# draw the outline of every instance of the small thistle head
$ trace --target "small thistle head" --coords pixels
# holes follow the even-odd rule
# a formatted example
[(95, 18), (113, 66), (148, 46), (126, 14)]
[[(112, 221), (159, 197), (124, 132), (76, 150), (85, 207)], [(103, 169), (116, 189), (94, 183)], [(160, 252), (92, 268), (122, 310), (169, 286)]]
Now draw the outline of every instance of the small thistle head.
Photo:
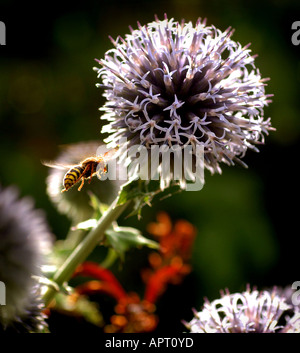
[(254, 56), (250, 55), (249, 45), (244, 47), (231, 39), (233, 31), (230, 27), (224, 33), (213, 26), (206, 26), (206, 22), (199, 19), (194, 27), (191, 22), (177, 22), (166, 17), (163, 21), (157, 20), (144, 26), (139, 25), (137, 30), (131, 29), (131, 33), (113, 42), (115, 48), (106, 52), (105, 59), (99, 60), (100, 68), (95, 68), (102, 81), (98, 86), (104, 88), (104, 96), (107, 101), (102, 109), (105, 113), (101, 118), (110, 122), (101, 130), (110, 134), (106, 142), (116, 145), (124, 138), (127, 142), (120, 146), (120, 154), (133, 145), (142, 145), (149, 149), (154, 145), (163, 146), (202, 146), (204, 154), (204, 166), (212, 172), (221, 173), (220, 163), (233, 164), (242, 160), (248, 148), (257, 151), (256, 144), (264, 143), (264, 135), (272, 129), (270, 119), (264, 120), (263, 109), (270, 102), (269, 95), (265, 94), (265, 83), (254, 63)]
[[(231, 294), (227, 291), (223, 293), (221, 298), (212, 302), (206, 301), (201, 312), (194, 311), (195, 317), (188, 323), (185, 322), (185, 326), (189, 329), (191, 333), (280, 333), (293, 333), (300, 332), (300, 317), (299, 308), (291, 305), (287, 304), (287, 298), (278, 292), (276, 288), (271, 291), (266, 290), (260, 292), (256, 290), (251, 291), (249, 286), (245, 292)], [(291, 317), (287, 316), (292, 313)]]
[(38, 295), (39, 289), (35, 276), (42, 276), (42, 266), (47, 263), (47, 256), (50, 252), (51, 248), (52, 237), (49, 231), (43, 214), (39, 211), (33, 208), (32, 201), (28, 198), (19, 200), (17, 191), (14, 188), (10, 187), (6, 189), (0, 188), (0, 281), (4, 283), (5, 289), (6, 305), (0, 307), (0, 326), (4, 329), (11, 327), (22, 327), (26, 332), (26, 326), (29, 331), (39, 329), (42, 322), (41, 306), (41, 302)]

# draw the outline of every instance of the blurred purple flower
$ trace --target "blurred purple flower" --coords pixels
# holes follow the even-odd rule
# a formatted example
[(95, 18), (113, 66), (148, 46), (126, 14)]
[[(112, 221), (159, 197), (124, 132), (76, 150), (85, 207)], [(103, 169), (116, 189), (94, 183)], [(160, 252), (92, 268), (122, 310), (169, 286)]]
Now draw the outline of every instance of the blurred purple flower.
[(0, 188), (0, 280), (5, 284), (5, 289), (6, 305), (0, 306), (0, 331), (5, 330), (14, 329), (27, 332), (42, 330), (45, 325), (44, 318), (42, 311), (42, 303), (40, 299), (40, 287), (37, 281), (37, 277), (42, 275), (42, 266), (47, 264), (47, 256), (51, 253), (52, 237), (50, 233), (43, 213), (34, 209), (32, 200), (28, 198), (18, 199), (18, 194), (15, 188), (11, 187), (4, 189)]

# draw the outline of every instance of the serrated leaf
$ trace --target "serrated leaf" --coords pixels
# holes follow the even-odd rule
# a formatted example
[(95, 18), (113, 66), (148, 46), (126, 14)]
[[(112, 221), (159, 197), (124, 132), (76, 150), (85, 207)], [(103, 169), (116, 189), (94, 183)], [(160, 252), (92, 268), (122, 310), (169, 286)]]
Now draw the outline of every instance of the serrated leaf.
[(118, 253), (122, 260), (124, 259), (125, 252), (132, 248), (136, 247), (147, 246), (151, 248), (158, 249), (160, 245), (154, 241), (144, 237), (140, 232), (140, 231), (134, 228), (128, 227), (115, 227), (107, 230), (106, 233), (106, 239), (109, 245)]
[(159, 181), (152, 181), (150, 182), (138, 179), (139, 180), (132, 180), (123, 185), (120, 192), (117, 204), (121, 205), (129, 201), (133, 201), (133, 209), (129, 216), (137, 214), (140, 215), (142, 207), (146, 205), (146, 204), (150, 206), (152, 200), (155, 195), (162, 191), (160, 189)]
[(135, 179), (129, 181), (122, 186), (119, 196), (117, 204), (121, 205), (129, 201), (133, 201), (133, 210), (128, 216), (136, 215), (140, 216), (142, 208), (146, 205), (152, 206), (150, 205), (156, 195), (160, 194), (163, 198), (168, 197), (183, 190), (179, 186), (177, 181), (172, 182), (168, 187), (163, 190), (161, 189), (160, 180), (152, 180), (148, 181), (139, 179)]
[(139, 179), (137, 180), (130, 180), (121, 187), (121, 191), (120, 191), (118, 200), (117, 204), (120, 205), (124, 204), (128, 201), (135, 199), (134, 198), (143, 196), (145, 192), (143, 189), (143, 184), (145, 183)]

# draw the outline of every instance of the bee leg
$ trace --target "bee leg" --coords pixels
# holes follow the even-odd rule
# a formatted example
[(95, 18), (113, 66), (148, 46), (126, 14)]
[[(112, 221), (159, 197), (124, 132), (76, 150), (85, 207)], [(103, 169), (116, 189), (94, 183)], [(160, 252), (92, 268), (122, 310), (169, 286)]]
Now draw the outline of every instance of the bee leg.
[(89, 185), (91, 183), (93, 175), (98, 172), (96, 172), (96, 169), (94, 165), (92, 165), (91, 170), (91, 176), (87, 179), (89, 179)]
[(90, 168), (88, 164), (82, 172), (81, 177), (81, 184), (78, 189), (79, 192), (82, 188), (84, 184), (84, 179), (87, 179), (85, 176), (89, 169)]
[(91, 170), (91, 176), (87, 179), (90, 181), (88, 181), (90, 185), (94, 171), (94, 167), (92, 165)]
[(81, 185), (79, 186), (78, 191), (82, 191), (81, 190), (84, 184), (84, 178), (82, 178)]

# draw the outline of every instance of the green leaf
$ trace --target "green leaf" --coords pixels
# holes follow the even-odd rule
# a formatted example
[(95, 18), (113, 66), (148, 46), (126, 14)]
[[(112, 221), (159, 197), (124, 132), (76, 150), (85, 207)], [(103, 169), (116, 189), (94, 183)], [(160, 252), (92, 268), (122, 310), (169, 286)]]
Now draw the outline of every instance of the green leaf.
[(147, 191), (146, 190), (146, 183), (143, 181), (139, 179), (135, 180), (130, 180), (122, 186), (119, 196), (117, 204), (121, 205), (127, 202), (136, 198), (140, 198), (144, 196)]
[(102, 262), (101, 261), (100, 266), (104, 268), (108, 268), (112, 266), (113, 264), (118, 258), (119, 257), (117, 252), (111, 247), (109, 247), (106, 256)]
[(154, 249), (158, 249), (160, 244), (143, 236), (142, 235), (139, 230), (129, 227), (117, 227), (119, 226), (108, 229), (106, 232), (106, 238), (107, 242), (118, 254), (124, 261), (125, 252), (132, 248), (136, 247), (147, 246)]
[(84, 221), (77, 224), (76, 226), (72, 227), (72, 230), (76, 230), (80, 229), (85, 230), (93, 228), (97, 226), (98, 220), (96, 219), (90, 219), (85, 221)]
[(133, 210), (128, 216), (136, 215), (137, 214), (140, 218), (142, 208), (146, 205), (150, 206), (153, 199), (156, 195), (160, 194), (164, 197), (169, 196), (181, 190), (178, 184), (175, 183), (169, 187), (164, 190), (161, 190), (160, 185), (160, 181), (158, 180), (145, 181), (140, 179), (134, 179), (136, 180), (131, 180), (122, 186), (119, 196), (117, 204), (121, 205), (129, 201), (133, 201)]
[(90, 198), (90, 203), (92, 207), (94, 210), (94, 218), (99, 219), (107, 209), (108, 207), (107, 205), (102, 203), (95, 194), (89, 191), (88, 193)]
[(55, 297), (55, 307), (54, 309), (65, 314), (75, 316), (81, 316), (87, 321), (97, 326), (103, 326), (103, 318), (101, 313), (97, 304), (92, 302), (85, 296), (81, 296), (75, 301), (70, 301), (69, 296), (62, 293), (58, 293)]

